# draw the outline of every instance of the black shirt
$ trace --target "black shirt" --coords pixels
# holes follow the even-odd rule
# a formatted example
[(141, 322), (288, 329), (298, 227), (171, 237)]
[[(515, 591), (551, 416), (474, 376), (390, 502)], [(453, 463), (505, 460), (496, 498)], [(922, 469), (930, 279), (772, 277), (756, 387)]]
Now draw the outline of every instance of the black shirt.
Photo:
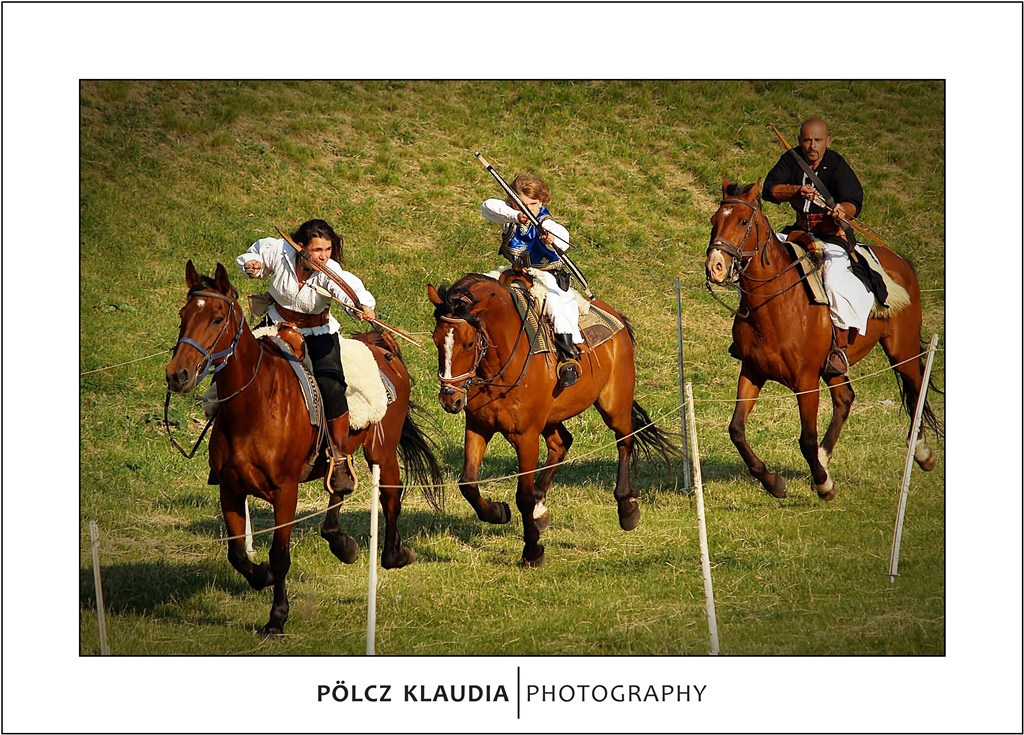
[[(849, 202), (856, 206), (855, 217), (860, 214), (863, 201), (863, 189), (855, 173), (843, 157), (832, 149), (827, 149), (815, 173), (831, 194), (836, 203)], [(778, 204), (780, 202), (772, 196), (771, 189), (780, 184), (796, 185), (811, 184), (792, 154), (787, 150), (768, 174), (763, 184), (762, 195), (765, 200)], [(803, 212), (807, 200), (800, 198), (789, 202), (795, 211)], [(811, 204), (808, 213), (822, 213), (828, 210), (815, 204)]]

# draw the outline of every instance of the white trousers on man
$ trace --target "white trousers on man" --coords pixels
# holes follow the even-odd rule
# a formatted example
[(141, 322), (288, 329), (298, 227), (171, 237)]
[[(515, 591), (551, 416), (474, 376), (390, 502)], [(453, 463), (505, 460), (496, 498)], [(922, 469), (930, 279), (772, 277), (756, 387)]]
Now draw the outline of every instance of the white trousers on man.
[(566, 291), (561, 290), (558, 286), (554, 277), (550, 272), (531, 269), (533, 277), (542, 282), (547, 291), (544, 310), (551, 319), (556, 333), (566, 333), (571, 335), (575, 344), (580, 344), (584, 342), (579, 327), (579, 308), (575, 291), (571, 288)]
[(859, 334), (866, 334), (868, 320), (874, 301), (874, 294), (851, 272), (849, 255), (843, 247), (834, 243), (822, 242), (824, 249), (824, 288), (830, 302), (830, 314), (833, 324), (840, 329), (855, 328)]

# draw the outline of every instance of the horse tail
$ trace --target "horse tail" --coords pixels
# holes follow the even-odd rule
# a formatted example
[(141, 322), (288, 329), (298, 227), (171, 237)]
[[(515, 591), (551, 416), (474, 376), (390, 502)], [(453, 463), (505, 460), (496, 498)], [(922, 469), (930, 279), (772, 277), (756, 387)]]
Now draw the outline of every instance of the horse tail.
[(635, 345), (636, 343), (635, 333), (631, 322), (625, 314), (619, 312), (618, 315), (625, 327), (631, 342)]
[[(675, 433), (666, 431), (657, 426), (651, 419), (644, 408), (634, 401), (632, 407), (632, 422), (635, 442), (635, 446), (648, 462), (654, 458), (654, 453), (659, 454), (671, 469), (672, 460), (682, 458), (682, 450), (674, 440)], [(631, 468), (634, 469), (638, 460), (638, 451), (631, 454)]]
[[(916, 411), (917, 393), (909, 377), (896, 372), (897, 383), (903, 407), (909, 417), (913, 417)], [(939, 438), (944, 437), (944, 430), (942, 424), (936, 416), (926, 398), (925, 404), (922, 413), (922, 422)], [(928, 351), (928, 345), (921, 341), (921, 355), (919, 362), (923, 375), (925, 364), (925, 355)], [(934, 377), (930, 375), (927, 390), (941, 395), (945, 393), (935, 384)]]
[(403, 426), (398, 451), (405, 467), (406, 481), (421, 486), (423, 495), (430, 507), (438, 512), (443, 511), (445, 504), (445, 493), (443, 473), (434, 453), (435, 442), (418, 427), (413, 418), (413, 414), (426, 415), (421, 408), (410, 402)]

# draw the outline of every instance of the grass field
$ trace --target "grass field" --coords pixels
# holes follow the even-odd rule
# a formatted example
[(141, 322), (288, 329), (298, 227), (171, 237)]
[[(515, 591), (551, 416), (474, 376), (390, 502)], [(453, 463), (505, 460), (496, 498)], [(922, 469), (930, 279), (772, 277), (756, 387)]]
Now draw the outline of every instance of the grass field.
[[(253, 240), (321, 216), (345, 236), (347, 264), (377, 297), (380, 317), (415, 333), (434, 327), (425, 287), (498, 266), (496, 228), (479, 217), (479, 203), (499, 192), (472, 154), (481, 150), (508, 179), (518, 169), (532, 169), (553, 184), (552, 212), (573, 234), (574, 256), (597, 294), (629, 315), (638, 333), (638, 400), (666, 429), (679, 430), (674, 280), (681, 277), (686, 371), (694, 390), (722, 654), (945, 654), (945, 452), (929, 475), (915, 468), (896, 584), (886, 577), (909, 421), (880, 350), (852, 369), (857, 399), (831, 465), (839, 494), (831, 504), (818, 501), (799, 450), (796, 400), (777, 384), (768, 386), (748, 428), (752, 447), (790, 482), (789, 498), (773, 500), (748, 473), (726, 434), (739, 365), (726, 355), (732, 317), (704, 291), (703, 257), (723, 178), (750, 182), (764, 175), (781, 154), (769, 122), (793, 140), (800, 120), (817, 114), (831, 121), (835, 147), (854, 165), (867, 191), (863, 218), (915, 265), (923, 287), (924, 337), (941, 337), (932, 377), (944, 386), (944, 89), (941, 82), (664, 82), (85, 82), (81, 83), (80, 412), (80, 653), (99, 653), (88, 522), (96, 519), (102, 531), (102, 569), (110, 646), (114, 654), (361, 654), (365, 645), (369, 473), (342, 511), (341, 525), (361, 542), (361, 557), (352, 567), (338, 563), (318, 534), (320, 515), (299, 523), (292, 542), (291, 615), (284, 641), (264, 641), (255, 631), (266, 621), (271, 592), (253, 592), (227, 561), (216, 488), (206, 486), (206, 446), (189, 462), (171, 447), (161, 426), (166, 366), (185, 292), (184, 263), (190, 257), (205, 274), (224, 262), (243, 295), (257, 291), (231, 263)], [(619, 531), (611, 491), (615, 468), (612, 437), (594, 410), (567, 423), (577, 440), (549, 495), (552, 517), (543, 569), (520, 569), (521, 523), (484, 527), (457, 491), (463, 417), (444, 415), (436, 401), (436, 353), (405, 349), (416, 402), (427, 410), (449, 479), (447, 510), (439, 515), (410, 490), (399, 525), (419, 559), (407, 569), (380, 572), (377, 651), (386, 654), (705, 654), (708, 648), (694, 499), (678, 489), (680, 469), (643, 463), (636, 478), (644, 517), (631, 534)], [(511, 474), (516, 466), (508, 444), (495, 438), (483, 463), (483, 478)], [(200, 412), (189, 398), (171, 399), (182, 440), (199, 436)], [(299, 514), (325, 510), (326, 498), (318, 482), (300, 490)], [(515, 484), (503, 480), (484, 491), (512, 503)], [(269, 506), (253, 501), (256, 529), (272, 526)], [(785, 225), (788, 211), (768, 206), (773, 224)], [(257, 557), (265, 560), (270, 537), (257, 536)], [(944, 397), (932, 394), (933, 408), (944, 417)]]

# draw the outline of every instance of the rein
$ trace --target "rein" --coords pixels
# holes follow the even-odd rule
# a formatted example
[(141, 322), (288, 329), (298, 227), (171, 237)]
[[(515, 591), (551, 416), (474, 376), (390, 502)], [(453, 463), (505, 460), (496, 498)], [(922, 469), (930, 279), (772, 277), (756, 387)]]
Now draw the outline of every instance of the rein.
[[(228, 326), (234, 319), (237, 302), (219, 293), (211, 291), (197, 291), (190, 294), (188, 300), (199, 296), (215, 298), (229, 303), (231, 318), (225, 322), (212, 343), (211, 347), (207, 349), (188, 337), (181, 337), (173, 350), (176, 354), (178, 346), (185, 344), (197, 350), (203, 358), (196, 366), (197, 373), (200, 365), (204, 366), (202, 371), (196, 379), (193, 395), (197, 393), (199, 384), (212, 370), (214, 376), (227, 365), (229, 360), (233, 358), (244, 327), (244, 317), (237, 318), (237, 329), (228, 349), (214, 353), (213, 349), (220, 340)], [(182, 455), (189, 459), (193, 457), (211, 425), (215, 417), (210, 418), (190, 452), (186, 452), (171, 434), (168, 414), (171, 392), (169, 387), (165, 396), (164, 416), (164, 426), (172, 445), (176, 447)], [(261, 347), (253, 375), (242, 387), (223, 399), (213, 399), (207, 402), (217, 404), (226, 403), (240, 394), (251, 385), (259, 371), (264, 351)]]
[[(729, 255), (732, 259), (729, 273), (723, 285), (734, 288), (742, 295), (754, 296), (755, 289), (744, 289), (740, 284), (741, 277), (763, 286), (771, 283), (789, 271), (798, 267), (800, 262), (808, 259), (806, 255), (801, 256), (777, 273), (766, 279), (759, 279), (746, 274), (747, 269), (755, 256), (760, 253), (763, 267), (771, 264), (768, 254), (768, 244), (777, 236), (769, 225), (764, 242), (760, 242), (760, 222), (763, 217), (759, 197), (755, 205), (741, 199), (722, 199), (720, 206), (740, 204), (750, 208), (754, 213), (738, 246), (721, 237), (713, 237), (706, 253), (716, 249)], [(742, 315), (738, 309), (733, 309), (712, 290), (710, 278), (706, 276), (705, 285), (712, 297), (724, 306), (735, 316), (746, 319), (750, 314), (749, 306)], [(770, 301), (807, 279), (808, 275), (801, 275), (797, 280), (766, 297), (763, 303)], [(746, 251), (742, 249), (753, 228), (755, 235), (755, 246), (753, 250)]]

